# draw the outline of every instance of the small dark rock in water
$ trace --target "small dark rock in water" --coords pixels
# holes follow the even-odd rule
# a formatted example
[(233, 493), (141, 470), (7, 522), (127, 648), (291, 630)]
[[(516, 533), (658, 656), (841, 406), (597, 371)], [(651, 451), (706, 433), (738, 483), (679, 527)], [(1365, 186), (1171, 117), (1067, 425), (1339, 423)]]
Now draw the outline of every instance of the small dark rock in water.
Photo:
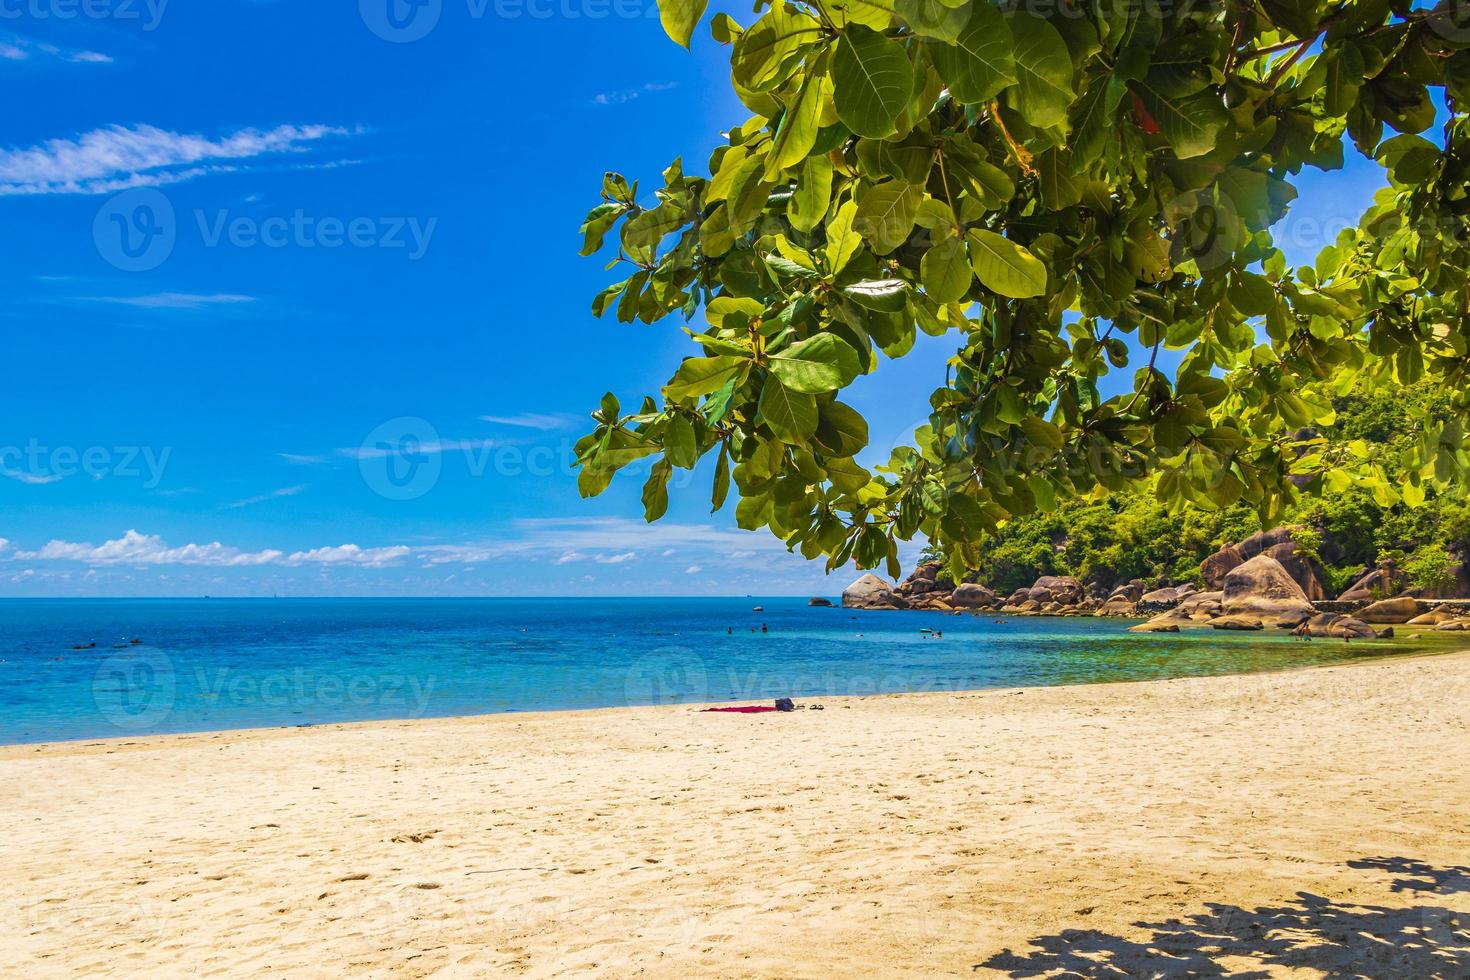
[(134, 638), (129, 641), (131, 645), (140, 645), (142, 642), (142, 640), (138, 638)]
[(781, 698), (775, 700), (775, 706), (778, 711), (785, 712), (795, 711), (795, 707), (793, 701), (789, 698)]
[(97, 644), (93, 642), (83, 645), (73, 645), (71, 649), (75, 651), (87, 650), (96, 648)]
[(814, 597), (809, 600), (808, 605), (811, 607), (833, 607), (833, 602), (827, 598), (821, 597)]

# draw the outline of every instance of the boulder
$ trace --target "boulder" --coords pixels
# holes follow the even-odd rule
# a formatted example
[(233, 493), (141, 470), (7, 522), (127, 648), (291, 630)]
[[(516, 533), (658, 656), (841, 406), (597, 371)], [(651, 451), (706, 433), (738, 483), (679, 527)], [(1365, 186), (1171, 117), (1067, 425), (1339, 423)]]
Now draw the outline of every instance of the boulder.
[(949, 601), (952, 606), (967, 608), (986, 608), (998, 604), (998, 599), (994, 592), (982, 585), (971, 583), (966, 583), (956, 587)]
[(1182, 628), (1199, 628), (1211, 625), (1211, 621), (1220, 614), (1222, 592), (1197, 593), (1188, 597), (1173, 608), (1154, 617), (1146, 625), (1158, 627), (1173, 625)]
[(1401, 596), (1375, 602), (1358, 612), (1358, 618), (1367, 623), (1405, 624), (1419, 615), (1418, 601), (1411, 597)]
[(1264, 554), (1259, 554), (1225, 574), (1221, 611), (1227, 617), (1252, 617), (1274, 627), (1293, 627), (1315, 615), (1316, 611), (1299, 585), (1274, 558)]
[(1176, 599), (1182, 600), (1201, 591), (1194, 583), (1186, 582), (1175, 587)]
[(1243, 557), (1234, 545), (1227, 545), (1202, 560), (1200, 566), (1200, 573), (1207, 588), (1213, 590), (1221, 589), (1226, 575), (1245, 561)]
[(1316, 560), (1298, 553), (1295, 542), (1288, 541), (1266, 548), (1261, 553), (1276, 559), (1300, 586), (1309, 601), (1319, 601), (1328, 599), (1329, 595), (1324, 582), (1325, 572)]
[(1264, 531), (1257, 532), (1237, 543), (1235, 547), (1244, 561), (1284, 544), (1294, 544), (1293, 532), (1297, 529), (1288, 525)]
[(1407, 621), (1406, 625), (1420, 627), (1433, 627), (1460, 618), (1462, 614), (1447, 606), (1440, 606), (1429, 612), (1421, 614)]
[(1380, 634), (1367, 624), (1358, 619), (1346, 615), (1331, 613), (1320, 613), (1299, 626), (1294, 633), (1316, 637), (1358, 639), (1377, 639)]
[(1180, 631), (1180, 625), (1174, 622), (1166, 622), (1156, 619), (1127, 628), (1129, 632), (1140, 633), (1176, 633)]
[(831, 607), (834, 605), (831, 600), (824, 597), (813, 597), (809, 599), (808, 605), (811, 607)]
[(893, 587), (888, 581), (868, 572), (855, 581), (843, 591), (841, 599), (843, 608), (871, 609), (876, 608), (899, 608), (896, 600), (900, 598), (894, 594)]
[(1042, 576), (1037, 580), (1029, 591), (1029, 598), (1042, 603), (1050, 602), (1073, 603), (1081, 601), (1084, 596), (1084, 591), (1078, 580), (1070, 576)]
[(1209, 625), (1213, 628), (1219, 630), (1242, 631), (1257, 631), (1265, 628), (1262, 620), (1253, 616), (1243, 615), (1226, 615), (1210, 621)]
[(1164, 587), (1144, 594), (1138, 602), (1140, 611), (1148, 612), (1163, 611), (1174, 607), (1179, 601), (1178, 591), (1172, 587)]
[(1437, 631), (1457, 632), (1470, 629), (1470, 618), (1458, 618), (1442, 622), (1434, 628)]
[(1136, 604), (1123, 596), (1117, 596), (1100, 605), (1093, 614), (1102, 617), (1131, 617), (1137, 615)]
[(1141, 599), (1147, 588), (1142, 581), (1135, 580), (1115, 587), (1109, 595), (1108, 602), (1120, 598), (1129, 603), (1136, 603)]
[(1392, 560), (1386, 560), (1378, 567), (1367, 572), (1339, 597), (1339, 601), (1372, 601), (1387, 596), (1397, 595), (1408, 583), (1407, 577)]
[(932, 562), (919, 565), (914, 571), (896, 590), (901, 593), (912, 595), (921, 595), (940, 590), (937, 580), (941, 565)]

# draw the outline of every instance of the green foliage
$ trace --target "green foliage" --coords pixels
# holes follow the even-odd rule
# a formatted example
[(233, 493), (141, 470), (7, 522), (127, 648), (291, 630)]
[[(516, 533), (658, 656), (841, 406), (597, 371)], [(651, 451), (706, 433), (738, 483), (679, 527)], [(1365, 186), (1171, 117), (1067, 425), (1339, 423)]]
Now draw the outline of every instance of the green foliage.
[[(716, 505), (733, 479), (740, 526), (768, 530), (808, 557), (896, 569), (897, 540), (927, 535), (958, 574), (989, 558), (1019, 569), (1063, 560), (994, 533), (1044, 519), (1061, 501), (1123, 494), (1112, 513), (1161, 532), (1214, 535), (1249, 510), (1260, 524), (1280, 523), (1320, 497), (1322, 525), (1351, 528), (1342, 560), (1424, 529), (1405, 516), (1462, 475), (1470, 343), (1467, 303), (1470, 49), (1463, 13), (1448, 0), (1433, 9), (1373, 0), (1119, 5), (1096, 0), (1037, 8), (899, 1), (896, 5), (772, 2), (747, 29), (721, 13), (711, 24), (716, 41), (731, 45), (731, 87), (753, 116), (728, 130), (701, 177), (674, 163), (650, 198), (613, 173), (583, 227), (585, 255), (617, 230), (617, 259), (630, 273), (595, 297), (593, 313), (649, 323), (679, 312), (700, 350), (675, 369), (661, 396), (624, 415), (604, 409), (577, 448), (583, 493), (600, 493), (620, 467), (649, 454), (680, 467), (717, 455)], [(867, 425), (839, 396), (858, 377), (911, 350), (917, 330), (953, 337), (957, 346), (927, 425), (873, 473), (857, 464)], [(1289, 180), (1304, 167), (1340, 168), (1347, 143), (1382, 166), (1389, 184), (1359, 223), (1324, 248), (1313, 265), (1291, 269), (1269, 234), (1297, 194)], [(1355, 388), (1389, 394), (1426, 379), (1447, 398), (1436, 416), (1407, 405), (1396, 454), (1365, 450), (1367, 433), (1335, 429), (1336, 401)], [(1191, 551), (1145, 559), (1118, 542), (1076, 560), (1123, 577), (1146, 566), (1178, 569)], [(686, 44), (703, 5), (665, 0), (661, 19), (674, 40)], [(644, 497), (652, 520), (668, 503), (657, 466)], [(1133, 390), (1103, 399), (1100, 379), (1130, 368)], [(1155, 368), (1161, 347), (1185, 352), (1172, 376)], [(1435, 141), (1416, 135), (1436, 124), (1434, 91), (1449, 109)], [(1132, 493), (1151, 495), (1164, 518), (1136, 512)], [(1361, 520), (1375, 511), (1394, 513), (1397, 527)]]
[(1438, 541), (1423, 545), (1404, 559), (1402, 567), (1412, 586), (1428, 590), (1438, 590), (1454, 585), (1455, 573), (1460, 564), (1459, 559), (1455, 558)]

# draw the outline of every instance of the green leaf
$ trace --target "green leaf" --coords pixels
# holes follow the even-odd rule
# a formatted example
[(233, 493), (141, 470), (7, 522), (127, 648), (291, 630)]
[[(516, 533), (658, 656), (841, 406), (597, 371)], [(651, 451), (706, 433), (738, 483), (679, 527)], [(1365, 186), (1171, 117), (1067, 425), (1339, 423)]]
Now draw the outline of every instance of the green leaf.
[(1229, 117), (1220, 96), (1210, 89), (1186, 98), (1167, 97), (1145, 82), (1136, 83), (1140, 100), (1157, 124), (1161, 133), (1179, 158), (1184, 159), (1201, 156), (1214, 150), (1221, 130), (1229, 123)]
[(835, 401), (819, 407), (819, 420), (814, 440), (831, 457), (853, 457), (867, 446), (869, 437), (868, 425), (861, 414), (842, 402)]
[(807, 158), (802, 164), (795, 189), (788, 204), (788, 219), (795, 230), (805, 233), (810, 232), (825, 218), (830, 202), (834, 169), (831, 161), (825, 154)]
[(818, 420), (818, 412), (815, 398), (809, 394), (793, 391), (782, 384), (778, 377), (772, 376), (767, 378), (763, 387), (757, 410), (756, 421), (767, 425), (778, 439), (789, 444), (803, 445), (815, 432)]
[(1017, 84), (1012, 97), (1014, 107), (1032, 127), (1047, 128), (1064, 123), (1074, 95), (1073, 86), (1074, 65), (1071, 56), (1060, 34), (1046, 21), (1022, 12), (1012, 19), (1011, 27), (1014, 37), (1014, 59)]
[(658, 0), (657, 4), (661, 23), (669, 37), (688, 50), (693, 31), (706, 9), (706, 0)]
[(717, 461), (712, 491), (711, 504), (711, 513), (719, 511), (723, 506), (726, 500), (730, 486), (730, 467), (728, 449), (722, 443)]
[(827, 227), (827, 241), (825, 252), (829, 274), (835, 276), (840, 273), (856, 254), (862, 245), (862, 237), (854, 228), (857, 216), (857, 206), (851, 201), (847, 201), (839, 208)]
[(686, 469), (694, 467), (699, 458), (696, 437), (691, 419), (681, 413), (669, 419), (663, 432), (663, 443), (666, 458), (675, 466)]
[(668, 485), (672, 470), (667, 460), (662, 460), (654, 464), (642, 492), (642, 500), (645, 510), (645, 519), (651, 523), (663, 517), (668, 507)]
[(811, 151), (817, 136), (822, 108), (831, 99), (832, 85), (823, 63), (818, 63), (805, 77), (794, 102), (787, 110), (782, 119), (766, 164), (765, 180), (774, 182), (782, 171), (803, 161)]
[[(1013, 36), (1005, 15), (987, 0), (972, 3), (970, 18), (952, 44), (931, 45), (930, 51), (937, 70), (955, 98), (966, 103), (984, 103), (991, 100), (1007, 87), (1017, 83)], [(1071, 62), (1068, 57), (1069, 80)]]
[(821, 27), (816, 19), (782, 0), (776, 0), (772, 7), (735, 42), (732, 54), (732, 78), (739, 85), (754, 92), (766, 92), (779, 88), (789, 77), (799, 60), (795, 56), (804, 48), (820, 41)]
[(940, 303), (960, 302), (967, 294), (973, 280), (973, 274), (963, 241), (958, 238), (950, 238), (940, 242), (926, 252), (921, 260), (921, 279), (927, 294)]
[(590, 211), (579, 230), (584, 236), (584, 242), (580, 255), (589, 256), (601, 248), (605, 234), (626, 210), (626, 206), (613, 202), (604, 202)]
[(971, 263), (976, 275), (985, 286), (1000, 295), (1012, 298), (1029, 298), (1043, 295), (1046, 289), (1047, 273), (1046, 266), (1027, 249), (987, 230), (975, 228), (967, 233)]
[(899, 43), (861, 25), (853, 25), (846, 29), (837, 43), (833, 66), (835, 107), (838, 117), (854, 134), (876, 139), (886, 137), (895, 131), (898, 117), (907, 106), (914, 84), (914, 70), (907, 54)]
[(832, 333), (822, 333), (791, 345), (781, 352), (770, 354), (770, 369), (788, 389), (807, 394), (822, 394), (848, 385), (862, 371), (858, 355), (852, 346)]
[(871, 245), (875, 253), (882, 255), (892, 252), (907, 240), (914, 227), (917, 209), (923, 193), (922, 188), (895, 180), (880, 184), (868, 190), (858, 203), (854, 227)]
[(895, 313), (903, 311), (906, 306), (909, 290), (908, 283), (900, 279), (889, 279), (885, 280), (864, 280), (842, 287), (842, 293), (863, 307), (880, 312)]
[(712, 393), (720, 389), (733, 377), (744, 370), (749, 362), (736, 357), (723, 355), (715, 357), (697, 357), (685, 359), (673, 378), (664, 388), (664, 395), (672, 400), (688, 399)]

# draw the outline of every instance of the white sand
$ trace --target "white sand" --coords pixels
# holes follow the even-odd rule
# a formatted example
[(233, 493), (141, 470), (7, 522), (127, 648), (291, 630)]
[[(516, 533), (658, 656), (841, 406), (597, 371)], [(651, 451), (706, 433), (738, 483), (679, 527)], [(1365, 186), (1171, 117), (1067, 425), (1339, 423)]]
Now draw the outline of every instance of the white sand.
[(0, 876), (0, 976), (761, 976), (1175, 976), (1236, 970), (1251, 976), (1470, 976), (1470, 746), (1470, 654), (1266, 675), (1023, 691), (830, 699), (824, 712), (750, 716), (701, 714), (684, 707), (403, 722), (0, 749), (4, 876)]

